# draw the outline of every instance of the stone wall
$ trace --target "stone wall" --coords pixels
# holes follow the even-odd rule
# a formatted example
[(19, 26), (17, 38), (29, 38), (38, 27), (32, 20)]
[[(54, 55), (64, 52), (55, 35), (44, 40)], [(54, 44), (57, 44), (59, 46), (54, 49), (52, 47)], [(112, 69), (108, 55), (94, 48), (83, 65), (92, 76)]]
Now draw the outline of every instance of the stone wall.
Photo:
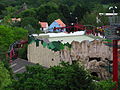
[(38, 63), (43, 66), (48, 67), (52, 66), (57, 65), (60, 63), (60, 56), (59, 53), (61, 52), (55, 52), (47, 48), (48, 47), (44, 48), (41, 43), (42, 42), (39, 42), (39, 46), (37, 47), (36, 48), (36, 43), (34, 42), (28, 45), (28, 52), (27, 57), (28, 55), (28, 60), (29, 62)]
[(91, 73), (93, 72), (97, 74), (100, 78), (105, 79), (106, 79), (112, 75), (110, 74), (108, 69), (110, 68), (106, 68), (106, 69), (102, 67), (107, 67), (111, 64), (109, 62), (113, 61), (112, 60), (112, 48), (111, 48), (107, 46), (105, 46), (103, 42), (99, 40), (95, 40), (91, 42), (87, 41), (82, 41), (81, 43), (74, 41), (72, 43), (72, 48), (70, 50), (66, 50), (66, 49), (61, 51), (62, 55), (62, 60), (67, 60), (67, 61), (71, 60), (69, 61), (73, 60), (72, 61), (76, 60), (82, 63), (85, 67), (87, 69), (91, 71)]
[(72, 44), (72, 48), (65, 47), (64, 50), (63, 50), (56, 52), (49, 50), (51, 49), (45, 48), (41, 45), (41, 43), (38, 44), (40, 44), (37, 48), (35, 43), (33, 43), (29, 45), (28, 46), (28, 59), (29, 61), (34, 63), (38, 63), (46, 67), (48, 67), (52, 66), (57, 65), (62, 61), (64, 61), (72, 63), (73, 61), (77, 61), (81, 63), (85, 66), (85, 68), (91, 71), (91, 73), (93, 72), (97, 74), (99, 78), (106, 79), (111, 76), (109, 72), (107, 71), (109, 70), (102, 67), (108, 67), (110, 61), (112, 61), (112, 48), (109, 47), (104, 45), (102, 41), (98, 40), (95, 40), (90, 42), (88, 41), (82, 41), (81, 43), (79, 42), (74, 41), (70, 44)]

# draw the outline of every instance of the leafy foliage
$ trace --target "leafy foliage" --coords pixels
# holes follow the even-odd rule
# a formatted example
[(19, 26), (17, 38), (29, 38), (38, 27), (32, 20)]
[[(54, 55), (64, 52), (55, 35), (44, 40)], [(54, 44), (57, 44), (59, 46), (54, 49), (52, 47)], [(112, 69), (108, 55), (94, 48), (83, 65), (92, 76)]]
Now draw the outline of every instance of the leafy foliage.
[[(31, 34), (38, 31), (35, 30), (40, 28), (38, 21), (48, 21), (49, 25), (55, 19), (59, 18), (63, 20), (66, 24), (73, 22), (77, 23), (76, 22), (75, 18), (77, 17), (78, 18), (78, 22), (84, 24), (92, 24), (97, 25), (99, 24), (96, 24), (96, 16), (97, 16), (99, 12), (108, 12), (108, 6), (115, 5), (119, 8), (114, 12), (120, 12), (120, 1), (118, 0), (35, 0), (37, 1), (31, 0), (0, 0), (0, 19), (3, 19), (2, 25), (0, 27), (0, 60), (2, 57), (4, 53), (4, 56), (9, 47), (9, 45), (13, 43), (14, 41), (23, 39), (27, 39), (27, 30), (25, 30), (21, 28), (16, 28), (19, 27), (23, 27), (27, 29), (28, 29), (29, 34)], [(72, 90), (81, 89), (88, 90), (86, 89), (91, 89), (91, 85), (93, 86), (92, 90), (94, 90), (94, 83), (92, 82), (92, 78), (81, 66), (77, 65), (73, 65), (65, 64), (66, 65), (52, 67), (49, 69), (44, 68), (38, 65), (31, 67), (27, 67), (27, 72), (19, 76), (18, 77), (18, 81), (15, 81), (13, 85), (13, 89), (19, 89), (23, 90), (25, 89), (29, 90), (34, 89), (42, 89), (44, 88), (46, 90), (50, 89), (54, 90), (61, 89), (68, 89)], [(103, 81), (101, 82), (96, 82), (97, 86), (102, 88), (99, 89), (107, 90), (110, 89), (113, 84), (112, 82), (107, 81)], [(27, 10), (22, 11), (16, 15), (16, 12), (19, 11), (23, 3), (26, 3), (28, 8)], [(23, 20), (22, 21), (17, 23), (12, 23), (10, 19), (14, 17), (19, 17)], [(101, 18), (101, 22), (99, 25), (104, 25), (108, 24), (108, 20), (104, 17), (99, 17)], [(24, 54), (20, 52), (21, 56)], [(72, 15), (69, 15), (71, 11)], [(23, 51), (25, 50), (21, 50), (21, 52)], [(4, 83), (3, 86), (1, 87), (4, 87)], [(109, 12), (113, 12), (111, 11), (109, 11)], [(88, 77), (88, 79), (85, 78)], [(10, 27), (13, 26), (15, 27)]]
[(61, 17), (60, 16), (58, 13), (52, 13), (48, 15), (48, 19), (47, 19), (50, 24), (55, 20)]
[[(77, 22), (82, 23), (80, 22), (84, 20), (83, 16), (84, 17), (89, 16), (90, 13), (91, 17), (95, 19), (95, 17), (99, 14), (97, 13), (104, 12), (113, 12), (109, 10), (108, 7), (112, 5), (113, 6), (117, 5), (118, 9), (114, 11), (117, 12), (115, 11), (119, 12), (120, 11), (119, 8), (120, 8), (119, 5), (120, 2), (115, 0), (97, 0), (93, 1), (95, 0), (36, 0), (35, 2), (32, 0), (1, 0), (0, 5), (1, 5), (0, 8), (1, 11), (0, 12), (1, 13), (0, 17), (3, 18), (7, 16), (14, 17), (18, 17), (23, 19), (21, 20), (23, 20), (28, 17), (32, 17), (33, 20), (35, 20), (35, 19), (42, 22), (48, 22), (50, 25), (53, 20), (54, 19), (59, 18), (63, 20), (67, 25), (70, 23), (76, 23), (75, 17), (76, 18), (77, 16)], [(29, 8), (25, 10), (21, 10), (21, 8), (25, 2), (27, 6)], [(99, 25), (107, 24), (109, 24), (105, 22), (109, 22), (104, 18), (103, 17), (103, 22)], [(32, 26), (35, 30), (37, 26), (38, 27), (36, 23), (34, 26)], [(13, 24), (16, 26), (23, 26), (24, 22), (23, 24), (19, 25)], [(86, 23), (85, 21), (85, 24), (89, 23), (89, 20), (87, 20), (88, 22)], [(73, 14), (71, 15), (70, 16), (70, 11)], [(16, 14), (16, 12), (20, 12)], [(10, 2), (11, 1), (13, 2)]]
[(103, 89), (104, 90), (113, 90), (111, 89), (115, 88), (115, 82), (113, 82), (110, 80), (107, 80), (103, 81), (97, 82), (97, 87), (98, 85), (97, 89), (99, 90)]
[(60, 4), (59, 7), (59, 13), (60, 11), (62, 15), (65, 19), (64, 20), (65, 23), (71, 23), (71, 22), (70, 18), (71, 20), (70, 9), (68, 5)]
[(30, 25), (35, 29), (39, 29), (40, 27), (40, 25), (38, 23), (39, 21), (33, 17), (26, 17), (22, 19), (21, 23), (21, 27), (23, 27), (23, 28), (29, 25)]
[(12, 84), (11, 78), (9, 72), (4, 66), (4, 65), (0, 60), (0, 90), (7, 90), (4, 88), (6, 88), (11, 84)]
[(41, 89), (48, 90), (103, 90), (110, 90), (114, 88), (115, 87), (115, 83), (114, 83), (110, 80), (101, 81), (97, 81), (93, 80), (93, 78), (89, 73), (89, 72), (85, 70), (82, 66), (75, 62), (74, 63), (70, 65), (71, 64), (63, 62), (58, 66), (51, 67), (49, 68), (45, 68), (37, 64), (38, 65), (31, 66), (27, 66), (27, 72), (26, 72), (22, 74), (17, 74), (16, 76), (17, 80), (15, 80), (11, 86), (11, 89), (14, 90), (18, 89), (21, 90), (43, 90)]
[(31, 8), (33, 9), (28, 9), (21, 12), (20, 15), (20, 16), (24, 18), (27, 17), (35, 17), (36, 15), (35, 9)]
[(20, 48), (18, 51), (18, 57), (23, 59), (27, 60), (27, 45), (24, 45), (24, 48)]
[(37, 19), (41, 21), (47, 21), (47, 18), (50, 13), (55, 13), (56, 12), (57, 14), (58, 11), (56, 6), (52, 6), (54, 5), (52, 4), (46, 3), (48, 4), (44, 4), (37, 8), (36, 12), (37, 14)]
[(32, 89), (37, 90), (42, 90), (44, 87), (44, 90), (89, 90), (94, 88), (94, 83), (93, 83), (91, 75), (81, 66), (77, 64), (73, 64), (71, 65), (67, 63), (63, 63), (62, 66), (56, 66), (48, 68), (43, 68), (42, 66), (38, 65), (33, 66), (31, 67), (27, 67), (27, 72), (26, 72), (22, 74), (17, 76), (18, 80), (14, 82), (12, 88), (16, 90), (16, 89), (23, 90), (27, 90), (25, 89), (30, 90)]
[(10, 44), (11, 44), (16, 41), (18, 40), (27, 39), (27, 30), (25, 30), (22, 28), (13, 27), (1, 25), (0, 28), (0, 53), (1, 57), (0, 58), (4, 55), (5, 55), (9, 48)]

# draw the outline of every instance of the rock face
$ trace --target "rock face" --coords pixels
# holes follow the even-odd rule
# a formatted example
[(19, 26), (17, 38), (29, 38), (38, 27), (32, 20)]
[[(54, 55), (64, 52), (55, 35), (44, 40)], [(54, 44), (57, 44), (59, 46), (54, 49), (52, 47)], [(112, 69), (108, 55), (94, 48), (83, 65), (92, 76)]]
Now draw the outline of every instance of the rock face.
[(85, 66), (86, 69), (90, 70), (91, 73), (101, 78), (102, 79), (106, 79), (111, 76), (108, 70), (108, 69), (103, 68), (103, 67), (107, 67), (111, 64), (109, 62), (113, 61), (112, 60), (112, 48), (111, 48), (107, 46), (105, 46), (103, 42), (99, 40), (95, 40), (90, 42), (88, 41), (84, 41), (80, 42), (74, 41), (70, 44), (72, 44), (72, 48), (65, 47), (64, 50), (58, 51), (59, 52), (54, 52), (46, 48), (44, 48), (41, 44), (39, 47), (35, 47), (35, 43), (30, 44), (28, 47), (28, 60), (35, 63), (38, 63), (47, 67), (48, 67), (52, 66), (57, 65), (62, 61), (64, 61), (72, 63), (73, 61), (77, 61), (81, 63)]
[(91, 71), (92, 74), (92, 72), (96, 73), (97, 76), (103, 79), (108, 79), (106, 78), (110, 77), (110, 74), (108, 70), (109, 68), (107, 70), (104, 68), (102, 67), (107, 67), (111, 64), (108, 62), (112, 61), (112, 48), (111, 48), (107, 46), (105, 46), (103, 42), (99, 40), (95, 40), (91, 42), (87, 41), (82, 41), (81, 43), (74, 41), (72, 43), (72, 48), (69, 50), (65, 48), (65, 49), (61, 51), (62, 55), (61, 53), (62, 60), (72, 61), (76, 60), (82, 63), (85, 67), (87, 69)]

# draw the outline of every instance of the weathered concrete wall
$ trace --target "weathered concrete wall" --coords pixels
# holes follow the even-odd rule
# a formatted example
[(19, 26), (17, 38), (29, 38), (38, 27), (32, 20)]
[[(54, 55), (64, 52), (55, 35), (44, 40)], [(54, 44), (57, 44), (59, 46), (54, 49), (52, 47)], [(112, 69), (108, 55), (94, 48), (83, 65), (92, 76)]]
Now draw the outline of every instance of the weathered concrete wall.
[(39, 46), (37, 47), (36, 48), (36, 44), (34, 41), (33, 43), (28, 45), (28, 61), (35, 63), (40, 63), (38, 64), (45, 66), (46, 67), (55, 66), (53, 65), (58, 65), (60, 62), (60, 57), (59, 52), (56, 52), (52, 51), (46, 47), (46, 48), (43, 47), (41, 43), (42, 42), (39, 42)]
[[(77, 60), (77, 61), (82, 63), (85, 67), (85, 68), (90, 70), (92, 72), (96, 72), (98, 76), (102, 78), (103, 79), (105, 79), (109, 77), (110, 76), (110, 72), (109, 74), (108, 71), (104, 68), (103, 68), (104, 66), (108, 66), (108, 62), (111, 61), (112, 61), (112, 48), (109, 47), (104, 45), (102, 41), (98, 40), (95, 40), (91, 42), (87, 41), (82, 41), (81, 43), (79, 42), (74, 41), (70, 44), (72, 44), (72, 48), (71, 49), (67, 47), (64, 48), (66, 49), (56, 52), (49, 50), (51, 49), (45, 48), (41, 45), (41, 42), (39, 46), (40, 47), (36, 47), (36, 43), (31, 43), (33, 44), (28, 45), (28, 59), (29, 61), (34, 63), (38, 63), (44, 66), (48, 67), (52, 66), (57, 65), (62, 61), (64, 61), (72, 63), (72, 61)], [(101, 67), (102, 65), (103, 67)]]

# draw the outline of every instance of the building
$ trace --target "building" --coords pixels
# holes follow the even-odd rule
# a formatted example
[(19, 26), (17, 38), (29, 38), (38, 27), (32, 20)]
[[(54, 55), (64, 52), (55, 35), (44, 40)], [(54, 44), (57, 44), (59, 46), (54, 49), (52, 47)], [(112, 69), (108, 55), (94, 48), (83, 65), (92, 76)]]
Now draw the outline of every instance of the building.
[[(38, 63), (43, 66), (46, 67), (56, 66), (60, 64), (61, 62), (62, 61), (71, 63), (77, 61), (85, 66), (86, 69), (90, 70), (90, 71), (93, 75), (94, 73), (99, 77), (102, 79), (108, 79), (111, 75), (111, 73), (110, 68), (108, 72), (108, 69), (111, 64), (112, 63), (110, 63), (109, 67), (108, 65), (109, 62), (112, 62), (112, 51), (111, 47), (104, 45), (103, 41), (99, 40), (94, 40), (94, 39), (84, 35), (80, 35), (58, 36), (50, 37), (46, 38), (51, 42), (47, 42), (43, 39), (42, 39), (38, 42), (37, 42), (38, 40), (36, 39), (40, 39), (43, 34), (40, 36), (35, 36), (35, 40), (30, 43), (29, 42), (27, 54), (28, 58), (28, 61), (32, 63)], [(61, 49), (60, 47), (62, 46), (57, 44), (52, 43), (57, 41), (62, 43), (63, 45), (64, 43), (64, 48)], [(52, 49), (56, 48), (54, 49), (60, 49), (58, 52), (58, 50), (56, 51)], [(68, 47), (68, 46), (70, 43), (71, 47)], [(66, 44), (69, 43), (66, 47), (65, 43)], [(103, 67), (107, 67), (105, 66), (108, 66), (106, 69)], [(57, 32), (56, 34), (58, 34)], [(44, 41), (41, 41), (42, 40)]]
[(41, 26), (40, 30), (44, 31), (46, 33), (48, 30), (48, 23), (46, 22), (40, 22), (39, 20), (39, 23)]
[(54, 32), (54, 31), (58, 32), (62, 32), (66, 31), (66, 29), (61, 27), (66, 27), (66, 25), (59, 19), (55, 20), (49, 27), (49, 32)]
[(111, 16), (115, 15), (115, 16), (119, 14), (117, 13), (99, 13), (100, 16)]
[[(70, 44), (74, 41), (82, 42), (82, 41), (86, 40), (90, 40), (90, 41), (94, 40), (94, 39), (87, 36), (85, 36), (83, 31), (79, 31), (81, 32), (76, 32), (68, 34), (66, 33), (53, 33), (41, 34), (38, 36), (34, 36), (35, 39), (31, 39), (32, 41), (31, 40), (28, 46), (27, 57), (28, 55), (28, 61), (34, 63), (38, 63), (43, 66), (46, 67), (54, 66), (56, 65), (60, 65), (58, 64), (62, 61), (61, 60), (67, 61), (65, 62), (69, 62), (71, 63), (72, 61), (70, 57), (70, 53), (69, 48), (65, 47), (64, 47), (65, 51), (66, 52), (62, 52), (60, 51), (64, 51), (64, 50), (58, 51), (51, 50), (54, 48), (54, 49), (58, 49), (63, 46), (59, 46), (58, 44), (53, 44), (53, 42), (59, 41), (63, 44), (69, 43)], [(49, 40), (49, 42), (45, 40), (41, 37), (46, 37), (44, 38)], [(40, 39), (44, 41), (42, 41), (37, 42), (38, 40), (36, 39)], [(52, 47), (52, 49), (48, 49), (50, 48), (51, 45)], [(52, 46), (51, 44), (52, 42)], [(44, 42), (46, 43), (43, 43)]]
[(21, 18), (11, 18), (12, 22), (16, 23), (14, 22), (20, 22), (21, 20)]

